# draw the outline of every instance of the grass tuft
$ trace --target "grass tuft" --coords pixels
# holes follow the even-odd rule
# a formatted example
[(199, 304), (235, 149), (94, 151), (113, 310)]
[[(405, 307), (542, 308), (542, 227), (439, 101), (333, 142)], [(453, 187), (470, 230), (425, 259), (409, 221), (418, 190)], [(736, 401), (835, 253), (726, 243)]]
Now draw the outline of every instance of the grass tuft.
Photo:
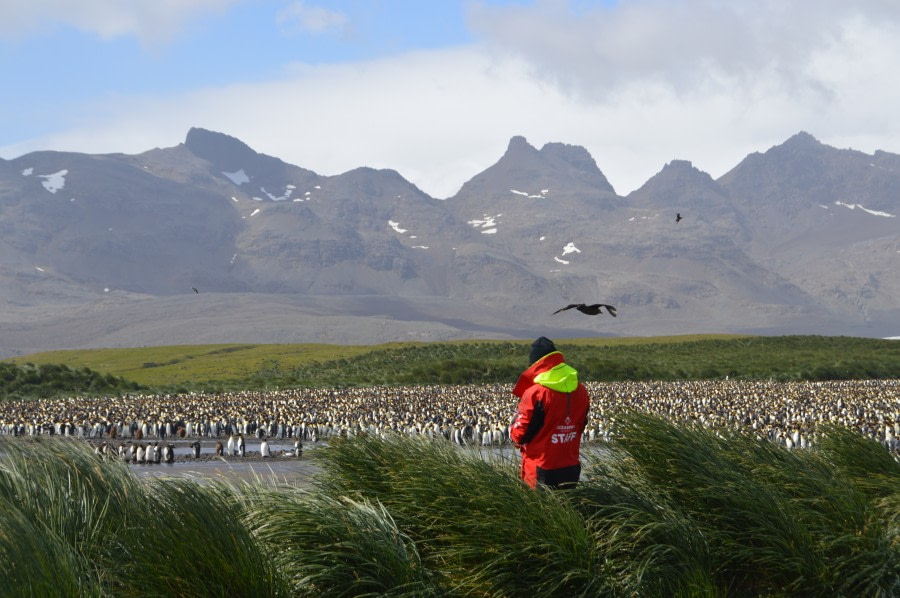
[(310, 487), (301, 488), (259, 478), (239, 484), (192, 478), (138, 480), (121, 460), (103, 461), (83, 442), (72, 438), (0, 439), (0, 579), (0, 596), (182, 596), (186, 595), (297, 596), (742, 596), (781, 595), (900, 596), (900, 466), (882, 445), (843, 429), (824, 430), (811, 450), (791, 450), (746, 434), (709, 430), (633, 413), (623, 413), (613, 443), (585, 450), (582, 482), (569, 491), (531, 490), (518, 477), (517, 456), (417, 438), (357, 436), (341, 439), (314, 452), (321, 472)]

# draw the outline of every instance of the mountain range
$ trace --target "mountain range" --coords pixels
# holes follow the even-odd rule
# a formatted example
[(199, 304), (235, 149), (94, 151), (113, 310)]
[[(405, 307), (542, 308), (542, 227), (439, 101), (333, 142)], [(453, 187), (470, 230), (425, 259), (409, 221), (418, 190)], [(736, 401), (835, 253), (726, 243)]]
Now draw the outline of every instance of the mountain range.
[[(900, 335), (900, 155), (829, 147), (803, 131), (765, 152), (750, 154), (718, 180), (683, 160), (672, 160), (635, 192), (619, 196), (585, 148), (552, 142), (538, 149), (517, 135), (497, 162), (462, 185), (456, 196), (433, 199), (394, 170), (362, 167), (329, 177), (257, 152), (236, 137), (192, 127), (183, 143), (134, 155), (38, 151), (0, 162), (0, 358), (54, 349), (214, 343), (369, 343), (487, 338), (645, 336), (705, 333), (808, 334), (884, 337)], [(614, 304), (618, 317), (554, 311), (570, 303)]]

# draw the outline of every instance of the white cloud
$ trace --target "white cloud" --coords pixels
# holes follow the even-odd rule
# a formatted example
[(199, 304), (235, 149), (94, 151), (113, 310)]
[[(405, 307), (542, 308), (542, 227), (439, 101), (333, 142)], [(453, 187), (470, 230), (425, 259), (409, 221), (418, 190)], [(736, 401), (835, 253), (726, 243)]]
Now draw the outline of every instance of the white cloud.
[[(172, 95), (119, 97), (95, 106), (93, 118), (79, 117), (67, 131), (0, 149), (0, 155), (11, 158), (36, 149), (136, 153), (181, 142), (192, 125), (236, 136), (256, 150), (327, 176), (362, 166), (393, 169), (434, 197), (451, 197), (463, 183), (500, 159), (512, 135), (523, 135), (534, 147), (555, 141), (586, 147), (619, 194), (631, 192), (673, 159), (686, 159), (717, 178), (751, 152), (764, 151), (802, 130), (835, 147), (900, 152), (900, 122), (894, 117), (900, 101), (900, 36), (900, 4), (878, 1), (797, 0), (793, 1), (635, 0), (578, 12), (558, 0), (472, 10), (468, 21), (481, 38), (479, 45), (403, 54), (364, 62), (314, 66), (298, 63), (286, 67), (281, 79), (258, 83), (242, 83)], [(322, 15), (319, 27), (341, 27), (339, 15)], [(183, 3), (194, 8), (225, 6), (225, 2)], [(315, 7), (294, 3), (301, 13)], [(91, 2), (92, 7), (118, 4)]]
[(186, 22), (204, 13), (219, 12), (241, 0), (62, 0), (4, 0), (0, 22), (0, 37), (15, 38), (31, 33), (50, 30), (59, 25), (71, 26), (107, 39), (123, 36), (134, 36), (147, 45), (155, 45), (166, 41), (182, 30)]
[(516, 54), (532, 65), (532, 74), (590, 98), (608, 97), (622, 87), (640, 83), (661, 84), (688, 96), (747, 86), (752, 90), (758, 77), (774, 78), (784, 89), (799, 90), (807, 88), (828, 94), (828, 80), (811, 69), (818, 56), (835, 48), (850, 49), (857, 40), (851, 31), (858, 26), (871, 30), (896, 30), (900, 17), (900, 4), (876, 0), (849, 2), (842, 0), (762, 0), (750, 3), (743, 0), (634, 0), (580, 10), (567, 0), (539, 0), (529, 5), (473, 5), (469, 15), (469, 25), (498, 52)]
[(317, 6), (313, 6), (301, 1), (296, 1), (278, 13), (277, 22), (283, 32), (287, 34), (302, 33), (320, 34), (330, 31), (342, 31), (346, 26), (349, 20), (345, 14)]

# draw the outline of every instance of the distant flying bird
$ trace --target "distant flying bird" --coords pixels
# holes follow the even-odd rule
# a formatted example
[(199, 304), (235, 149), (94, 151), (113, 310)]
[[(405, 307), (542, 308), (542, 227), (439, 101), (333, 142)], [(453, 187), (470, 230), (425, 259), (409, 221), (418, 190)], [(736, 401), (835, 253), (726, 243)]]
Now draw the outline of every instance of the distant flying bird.
[(677, 213), (676, 216), (676, 223), (681, 221), (683, 219), (680, 213)]
[(199, 294), (199, 292), (197, 288), (196, 287), (192, 287), (193, 292)]
[(587, 315), (597, 315), (602, 314), (602, 308), (606, 308), (607, 312), (614, 317), (616, 317), (616, 309), (614, 306), (605, 304), (597, 304), (587, 305), (583, 303), (579, 304), (571, 304), (552, 313), (555, 314), (573, 308), (577, 309), (578, 311)]

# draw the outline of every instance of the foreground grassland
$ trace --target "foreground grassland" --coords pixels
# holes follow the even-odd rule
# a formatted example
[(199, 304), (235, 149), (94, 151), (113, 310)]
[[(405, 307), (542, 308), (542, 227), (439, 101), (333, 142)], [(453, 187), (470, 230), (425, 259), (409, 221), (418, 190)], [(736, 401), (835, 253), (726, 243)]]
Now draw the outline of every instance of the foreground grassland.
[(792, 451), (748, 435), (678, 425), (632, 413), (623, 418), (621, 434), (601, 451), (586, 454), (581, 485), (570, 492), (531, 491), (518, 480), (515, 461), (421, 438), (351, 436), (317, 452), (321, 472), (309, 487), (294, 486), (264, 479), (245, 484), (187, 479), (140, 479), (121, 460), (103, 461), (79, 440), (62, 438), (0, 439), (0, 596), (274, 596), (513, 597), (576, 596), (900, 596), (900, 465), (882, 446), (842, 427), (829, 430), (812, 449)]
[[(117, 394), (139, 390), (176, 391), (224, 391), (303, 387), (329, 387), (422, 384), (503, 383), (513, 381), (526, 366), (529, 341), (464, 341), (440, 343), (393, 343), (372, 346), (306, 345), (216, 345), (65, 351), (36, 354), (0, 362), (0, 398), (47, 397), (66, 393)], [(732, 379), (777, 381), (900, 378), (900, 341), (845, 337), (797, 336), (768, 337), (730, 336), (686, 336), (680, 337), (557, 340), (557, 345), (584, 380), (603, 381)]]

